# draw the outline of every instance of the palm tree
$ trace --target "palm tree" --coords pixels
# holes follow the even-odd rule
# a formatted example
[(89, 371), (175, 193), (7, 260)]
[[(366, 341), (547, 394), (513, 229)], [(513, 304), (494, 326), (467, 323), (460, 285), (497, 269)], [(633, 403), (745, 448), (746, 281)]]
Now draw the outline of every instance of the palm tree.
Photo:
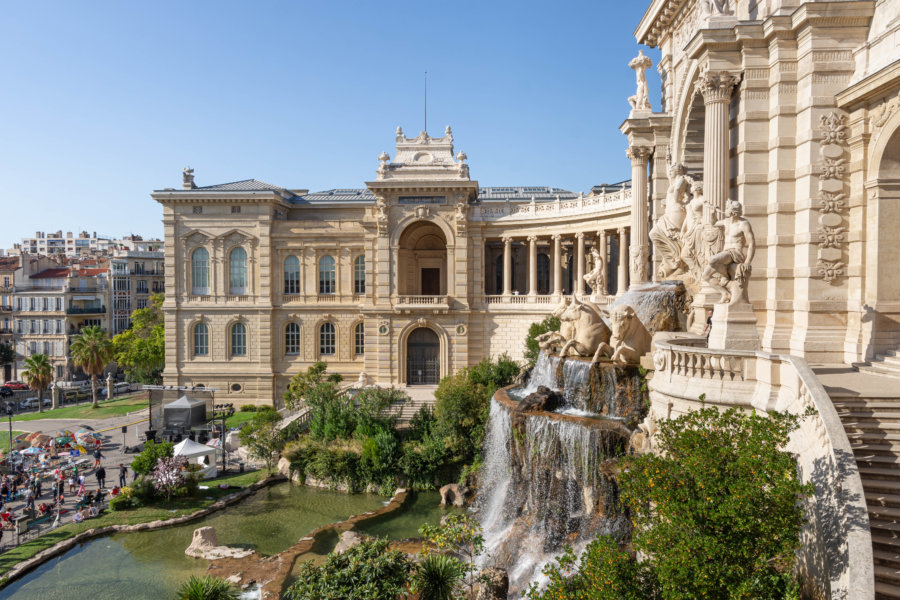
[(23, 378), (29, 387), (38, 391), (38, 402), (39, 412), (43, 412), (43, 395), (44, 391), (51, 383), (53, 379), (53, 369), (51, 364), (47, 355), (43, 354), (35, 354), (25, 359), (24, 363), (26, 368), (21, 374)]
[(89, 326), (82, 329), (81, 333), (74, 336), (70, 347), (73, 364), (91, 376), (92, 398), (93, 398), (92, 407), (98, 408), (98, 377), (112, 359), (114, 351), (112, 343), (103, 329), (99, 326)]

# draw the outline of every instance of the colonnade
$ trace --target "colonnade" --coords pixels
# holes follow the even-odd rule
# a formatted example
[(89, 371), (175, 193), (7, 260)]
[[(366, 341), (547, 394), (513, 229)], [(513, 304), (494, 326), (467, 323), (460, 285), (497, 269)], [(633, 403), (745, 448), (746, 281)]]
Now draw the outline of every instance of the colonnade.
[[(536, 235), (505, 235), (499, 238), (502, 243), (502, 285), (498, 291), (503, 296), (519, 295), (519, 289), (513, 290), (513, 244), (520, 241), (527, 244), (527, 291), (523, 295), (532, 296), (545, 295), (560, 296), (571, 293), (581, 296), (586, 293), (585, 275), (588, 271), (587, 260), (589, 247), (597, 247), (604, 266), (604, 285), (607, 289), (600, 290), (603, 295), (619, 295), (627, 291), (629, 274), (628, 251), (630, 227), (623, 227), (610, 230), (597, 230), (594, 235), (581, 231), (568, 234)], [(550, 286), (546, 293), (539, 291), (538, 247), (545, 244), (550, 248)], [(573, 290), (567, 289), (563, 281), (564, 246), (570, 246), (573, 256), (571, 277)], [(610, 289), (610, 269), (615, 269), (615, 290)], [(610, 250), (614, 244), (617, 257), (611, 257)], [(610, 258), (617, 258), (617, 264), (610, 264)], [(490, 252), (485, 252), (486, 257), (492, 256)], [(485, 285), (485, 289), (496, 286)]]

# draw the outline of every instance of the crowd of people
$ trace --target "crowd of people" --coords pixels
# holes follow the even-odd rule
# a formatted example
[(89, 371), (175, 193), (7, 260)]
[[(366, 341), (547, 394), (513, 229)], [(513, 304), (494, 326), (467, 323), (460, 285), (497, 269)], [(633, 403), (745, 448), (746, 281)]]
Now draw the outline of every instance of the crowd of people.
[[(101, 440), (98, 436), (91, 451), (93, 461), (67, 456), (59, 457), (53, 444), (49, 444), (45, 453), (9, 466), (6, 473), (0, 479), (0, 546), (15, 543), (15, 534), (6, 534), (15, 531), (17, 520), (51, 516), (49, 526), (55, 526), (68, 517), (77, 524), (100, 513), (102, 500), (108, 495), (114, 496), (127, 484), (128, 468), (125, 464), (119, 463), (119, 486), (109, 489), (105, 486), (107, 477)], [(96, 489), (89, 489), (88, 471), (92, 471), (97, 484)]]

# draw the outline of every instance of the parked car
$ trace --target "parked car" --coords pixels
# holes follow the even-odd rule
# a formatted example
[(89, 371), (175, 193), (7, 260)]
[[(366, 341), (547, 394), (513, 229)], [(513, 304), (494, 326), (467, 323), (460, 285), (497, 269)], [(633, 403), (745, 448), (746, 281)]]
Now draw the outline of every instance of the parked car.
[(29, 390), (29, 386), (23, 382), (17, 381), (8, 381), (3, 385), (13, 390)]
[[(32, 396), (21, 401), (19, 407), (25, 409), (36, 409), (38, 406), (38, 396)], [(43, 406), (45, 407), (52, 406), (52, 398), (46, 396), (43, 400)]]
[(0, 386), (0, 397), (9, 397), (13, 396), (14, 392), (13, 391), (9, 386), (3, 385), (4, 386)]
[[(121, 382), (113, 384), (113, 389), (114, 395), (121, 395), (131, 390), (131, 384), (126, 382)], [(108, 391), (106, 387), (98, 389), (98, 393), (101, 397), (106, 398), (108, 397)]]

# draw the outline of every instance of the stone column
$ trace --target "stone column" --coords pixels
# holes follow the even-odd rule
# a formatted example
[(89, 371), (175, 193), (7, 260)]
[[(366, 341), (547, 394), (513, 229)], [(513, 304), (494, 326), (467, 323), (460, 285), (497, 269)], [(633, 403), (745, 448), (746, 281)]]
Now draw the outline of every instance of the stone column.
[(618, 228), (619, 250), (619, 260), (617, 282), (617, 288), (616, 295), (622, 295), (627, 289), (628, 259), (627, 236), (625, 227)]
[(511, 296), (511, 249), (512, 237), (502, 237), (502, 242), (504, 243), (503, 266), (503, 290), (502, 294), (505, 296)]
[(599, 246), (600, 259), (603, 265), (603, 287), (599, 290), (594, 290), (594, 292), (606, 296), (609, 292), (608, 262), (607, 239), (606, 230), (599, 230), (597, 233), (596, 242)]
[(704, 207), (704, 222), (710, 225), (723, 217), (725, 204), (729, 193), (729, 106), (733, 89), (740, 79), (740, 75), (727, 72), (710, 72), (707, 68), (699, 76), (697, 86), (704, 99), (705, 115), (703, 178), (704, 182), (704, 197), (707, 205), (719, 209), (718, 213)]
[(532, 235), (527, 238), (529, 243), (529, 285), (528, 296), (537, 296), (537, 236)]
[(631, 146), (625, 153), (631, 161), (632, 169), (631, 239), (630, 256), (630, 283), (633, 288), (649, 282), (648, 273), (649, 243), (648, 230), (648, 204), (647, 165), (652, 152), (652, 147), (644, 146)]
[(573, 286), (573, 293), (579, 295), (579, 296), (584, 294), (584, 277), (585, 255), (584, 232), (579, 232), (575, 234), (576, 240), (576, 269), (575, 280)]
[(562, 295), (561, 248), (561, 235), (556, 234), (552, 236), (553, 244), (553, 295), (558, 298)]

